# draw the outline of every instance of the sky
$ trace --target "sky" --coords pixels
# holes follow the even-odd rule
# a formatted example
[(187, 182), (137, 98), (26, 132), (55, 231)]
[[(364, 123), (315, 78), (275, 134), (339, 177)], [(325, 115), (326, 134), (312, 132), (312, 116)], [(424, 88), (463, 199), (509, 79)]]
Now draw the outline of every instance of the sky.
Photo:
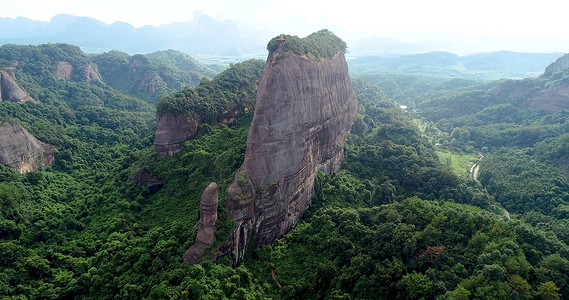
[(318, 0), (159, 0), (0, 0), (0, 16), (13, 18), (21, 16), (36, 20), (48, 21), (52, 16), (62, 13), (95, 18), (109, 24), (118, 21), (129, 23), (137, 27), (148, 25), (158, 25), (191, 20), (196, 10), (219, 20), (230, 19), (242, 27), (262, 29), (270, 37), (281, 32), (303, 36), (323, 28), (330, 29), (350, 44), (366, 38), (390, 38), (403, 42), (422, 43), (436, 50), (463, 52), (506, 50), (533, 52), (569, 52), (569, 33), (566, 22), (566, 4), (559, 0), (524, 1), (516, 0), (389, 0), (346, 0), (342, 1)]

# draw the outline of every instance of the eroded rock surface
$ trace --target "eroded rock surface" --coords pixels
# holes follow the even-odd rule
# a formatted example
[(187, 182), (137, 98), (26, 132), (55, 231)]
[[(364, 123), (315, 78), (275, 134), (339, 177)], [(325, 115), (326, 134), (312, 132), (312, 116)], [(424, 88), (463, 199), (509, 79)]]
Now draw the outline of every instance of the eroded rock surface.
[(15, 80), (5, 71), (0, 71), (0, 100), (4, 101), (5, 100), (13, 102), (21, 103), (29, 101), (36, 103), (38, 102), (30, 96), (26, 91), (19, 87)]
[(37, 170), (49, 166), (54, 162), (55, 156), (52, 146), (42, 142), (37, 139), (18, 123), (14, 121), (8, 121), (0, 126), (0, 163), (12, 168), (21, 173)]
[(175, 114), (171, 113), (161, 114), (157, 113), (156, 118), (156, 128), (154, 140), (154, 148), (155, 152), (162, 156), (171, 156), (179, 152), (183, 149), (182, 143), (189, 140), (195, 136), (198, 130), (199, 124), (199, 120), (196, 120), (192, 115), (182, 114)]
[(343, 53), (338, 53), (331, 57), (322, 59), (310, 59), (305, 56), (288, 53), (280, 55), (281, 48), (270, 53), (259, 82), (255, 110), (247, 141), (247, 148), (244, 161), (229, 189), (225, 204), (228, 217), (237, 220), (237, 225), (230, 239), (232, 257), (236, 263), (243, 257), (246, 246), (253, 237), (255, 246), (267, 244), (289, 232), (298, 221), (308, 207), (314, 194), (314, 178), (319, 171), (330, 173), (338, 169), (343, 158), (343, 149), (348, 133), (357, 113), (357, 105), (354, 96), (346, 62)]
[(182, 260), (187, 263), (194, 264), (201, 262), (205, 249), (211, 244), (216, 241), (215, 232), (215, 224), (218, 218), (217, 212), (218, 202), (218, 186), (215, 182), (211, 182), (206, 188), (202, 194), (200, 204), (200, 215), (198, 232), (195, 243), (184, 253)]
[(56, 78), (60, 80), (65, 79), (70, 79), (74, 68), (73, 67), (69, 62), (63, 61), (59, 61), (57, 67), (56, 74)]
[(86, 78), (86, 82), (97, 81), (101, 81), (101, 76), (98, 72), (97, 69), (96, 71), (90, 63), (86, 68), (85, 73)]

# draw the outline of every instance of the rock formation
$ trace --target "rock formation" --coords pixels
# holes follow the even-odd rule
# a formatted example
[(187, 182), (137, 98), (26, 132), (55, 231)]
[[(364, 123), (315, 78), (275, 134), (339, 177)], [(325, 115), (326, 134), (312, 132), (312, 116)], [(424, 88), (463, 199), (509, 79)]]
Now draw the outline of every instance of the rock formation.
[(58, 61), (56, 73), (56, 78), (60, 80), (65, 79), (70, 79), (73, 71), (73, 67), (69, 62), (63, 61)]
[(569, 54), (565, 54), (565, 55), (559, 58), (554, 62), (552, 63), (547, 67), (546, 67), (545, 71), (543, 75), (544, 77), (548, 77), (554, 75), (554, 74), (563, 72), (568, 69), (569, 69)]
[(36, 103), (38, 102), (30, 96), (26, 91), (19, 87), (15, 80), (5, 71), (0, 71), (0, 100), (7, 100), (13, 102), (21, 103), (29, 101)]
[(154, 148), (155, 152), (162, 156), (171, 156), (179, 152), (183, 149), (182, 143), (189, 140), (194, 137), (197, 132), (199, 124), (199, 121), (195, 119), (192, 115), (168, 113), (164, 114), (157, 113), (156, 124), (156, 129), (154, 141)]
[(97, 81), (101, 81), (101, 77), (99, 73), (95, 70), (91, 64), (90, 64), (86, 67), (85, 74), (86, 78), (86, 82), (90, 82), (95, 80)]
[[(58, 61), (56, 73), (56, 78), (61, 80), (62, 79), (71, 79), (74, 68), (72, 64), (66, 61)], [(85, 81), (90, 82), (94, 80), (101, 81), (101, 76), (90, 63), (85, 69)]]
[(154, 151), (162, 156), (171, 156), (183, 150), (183, 142), (190, 140), (198, 133), (200, 124), (205, 121), (211, 125), (230, 124), (239, 116), (248, 113), (254, 109), (257, 82), (263, 69), (263, 62), (258, 60), (249, 60), (234, 65), (217, 76), (212, 81), (204, 80), (195, 88), (186, 88), (170, 96), (162, 97), (158, 103), (156, 117), (156, 128), (154, 142)]
[(200, 204), (200, 212), (199, 227), (195, 242), (184, 254), (182, 260), (187, 263), (193, 264), (200, 263), (203, 256), (204, 250), (216, 240), (215, 233), (215, 224), (218, 218), (217, 212), (218, 202), (218, 186), (215, 182), (211, 182), (206, 188), (202, 194)]
[(21, 173), (29, 171), (34, 171), (47, 166), (53, 163), (55, 157), (53, 147), (40, 141), (31, 134), (17, 122), (13, 121), (9, 121), (0, 126), (0, 163), (12, 168)]
[[(239, 261), (243, 257), (246, 246), (253, 237), (255, 246), (267, 244), (289, 232), (298, 221), (308, 207), (314, 194), (314, 178), (319, 171), (330, 173), (338, 169), (343, 158), (343, 148), (349, 131), (356, 115), (357, 108), (343, 50), (322, 58), (314, 58), (284, 50), (283, 43), (279, 40), (279, 46), (269, 54), (259, 84), (254, 115), (247, 140), (247, 148), (243, 165), (236, 174), (234, 182), (229, 187), (225, 204), (228, 217), (238, 222), (229, 241), (234, 262)], [(332, 34), (327, 31), (322, 34)]]
[(152, 174), (149, 171), (142, 167), (138, 167), (128, 178), (128, 179), (142, 186), (148, 187), (150, 193), (152, 194), (157, 192), (163, 187), (164, 183), (163, 181)]

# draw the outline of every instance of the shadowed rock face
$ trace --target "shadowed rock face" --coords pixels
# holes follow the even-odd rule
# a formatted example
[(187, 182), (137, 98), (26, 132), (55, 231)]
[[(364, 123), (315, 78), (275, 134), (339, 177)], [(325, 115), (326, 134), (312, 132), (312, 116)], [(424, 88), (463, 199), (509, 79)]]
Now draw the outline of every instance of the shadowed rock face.
[(146, 186), (151, 194), (158, 192), (162, 188), (164, 184), (163, 180), (159, 179), (143, 167), (138, 167), (128, 178), (128, 179), (142, 186)]
[(200, 263), (202, 259), (204, 250), (216, 240), (215, 233), (215, 224), (218, 218), (217, 212), (218, 202), (218, 186), (215, 182), (211, 182), (206, 188), (202, 194), (200, 204), (200, 216), (198, 233), (195, 242), (184, 254), (181, 261), (192, 264)]
[(12, 168), (21, 173), (38, 170), (39, 168), (46, 167), (53, 163), (54, 159), (54, 154), (53, 147), (40, 141), (22, 127), (16, 121), (9, 121), (0, 126), (0, 163)]
[(230, 239), (232, 256), (235, 263), (243, 257), (247, 243), (254, 236), (255, 246), (267, 244), (289, 232), (307, 209), (314, 194), (314, 178), (319, 171), (330, 173), (338, 169), (343, 158), (343, 149), (347, 135), (356, 116), (357, 106), (354, 96), (346, 62), (343, 54), (339, 53), (330, 58), (315, 60), (289, 53), (280, 57), (280, 48), (269, 55), (259, 83), (255, 111), (248, 136), (244, 163), (237, 173), (234, 181), (229, 188), (225, 204), (228, 217), (236, 220), (237, 224)]
[(7, 100), (13, 102), (21, 103), (29, 101), (36, 103), (38, 102), (30, 96), (26, 91), (24, 91), (8, 73), (4, 71), (0, 71), (0, 100)]
[(179, 152), (183, 149), (182, 143), (189, 140), (195, 136), (198, 130), (199, 125), (199, 121), (195, 119), (191, 115), (175, 114), (170, 113), (162, 114), (157, 113), (156, 122), (156, 129), (154, 141), (154, 148), (155, 152), (162, 156), (171, 156)]

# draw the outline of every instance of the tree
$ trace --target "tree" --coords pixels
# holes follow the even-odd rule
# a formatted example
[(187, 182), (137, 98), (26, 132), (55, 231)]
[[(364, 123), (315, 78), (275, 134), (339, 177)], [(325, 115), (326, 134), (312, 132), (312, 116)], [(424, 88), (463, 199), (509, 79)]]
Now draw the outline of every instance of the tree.
[(541, 284), (538, 289), (538, 293), (541, 299), (546, 300), (559, 300), (560, 298), (560, 294), (558, 293), (559, 289), (555, 284), (554, 282), (549, 281)]

